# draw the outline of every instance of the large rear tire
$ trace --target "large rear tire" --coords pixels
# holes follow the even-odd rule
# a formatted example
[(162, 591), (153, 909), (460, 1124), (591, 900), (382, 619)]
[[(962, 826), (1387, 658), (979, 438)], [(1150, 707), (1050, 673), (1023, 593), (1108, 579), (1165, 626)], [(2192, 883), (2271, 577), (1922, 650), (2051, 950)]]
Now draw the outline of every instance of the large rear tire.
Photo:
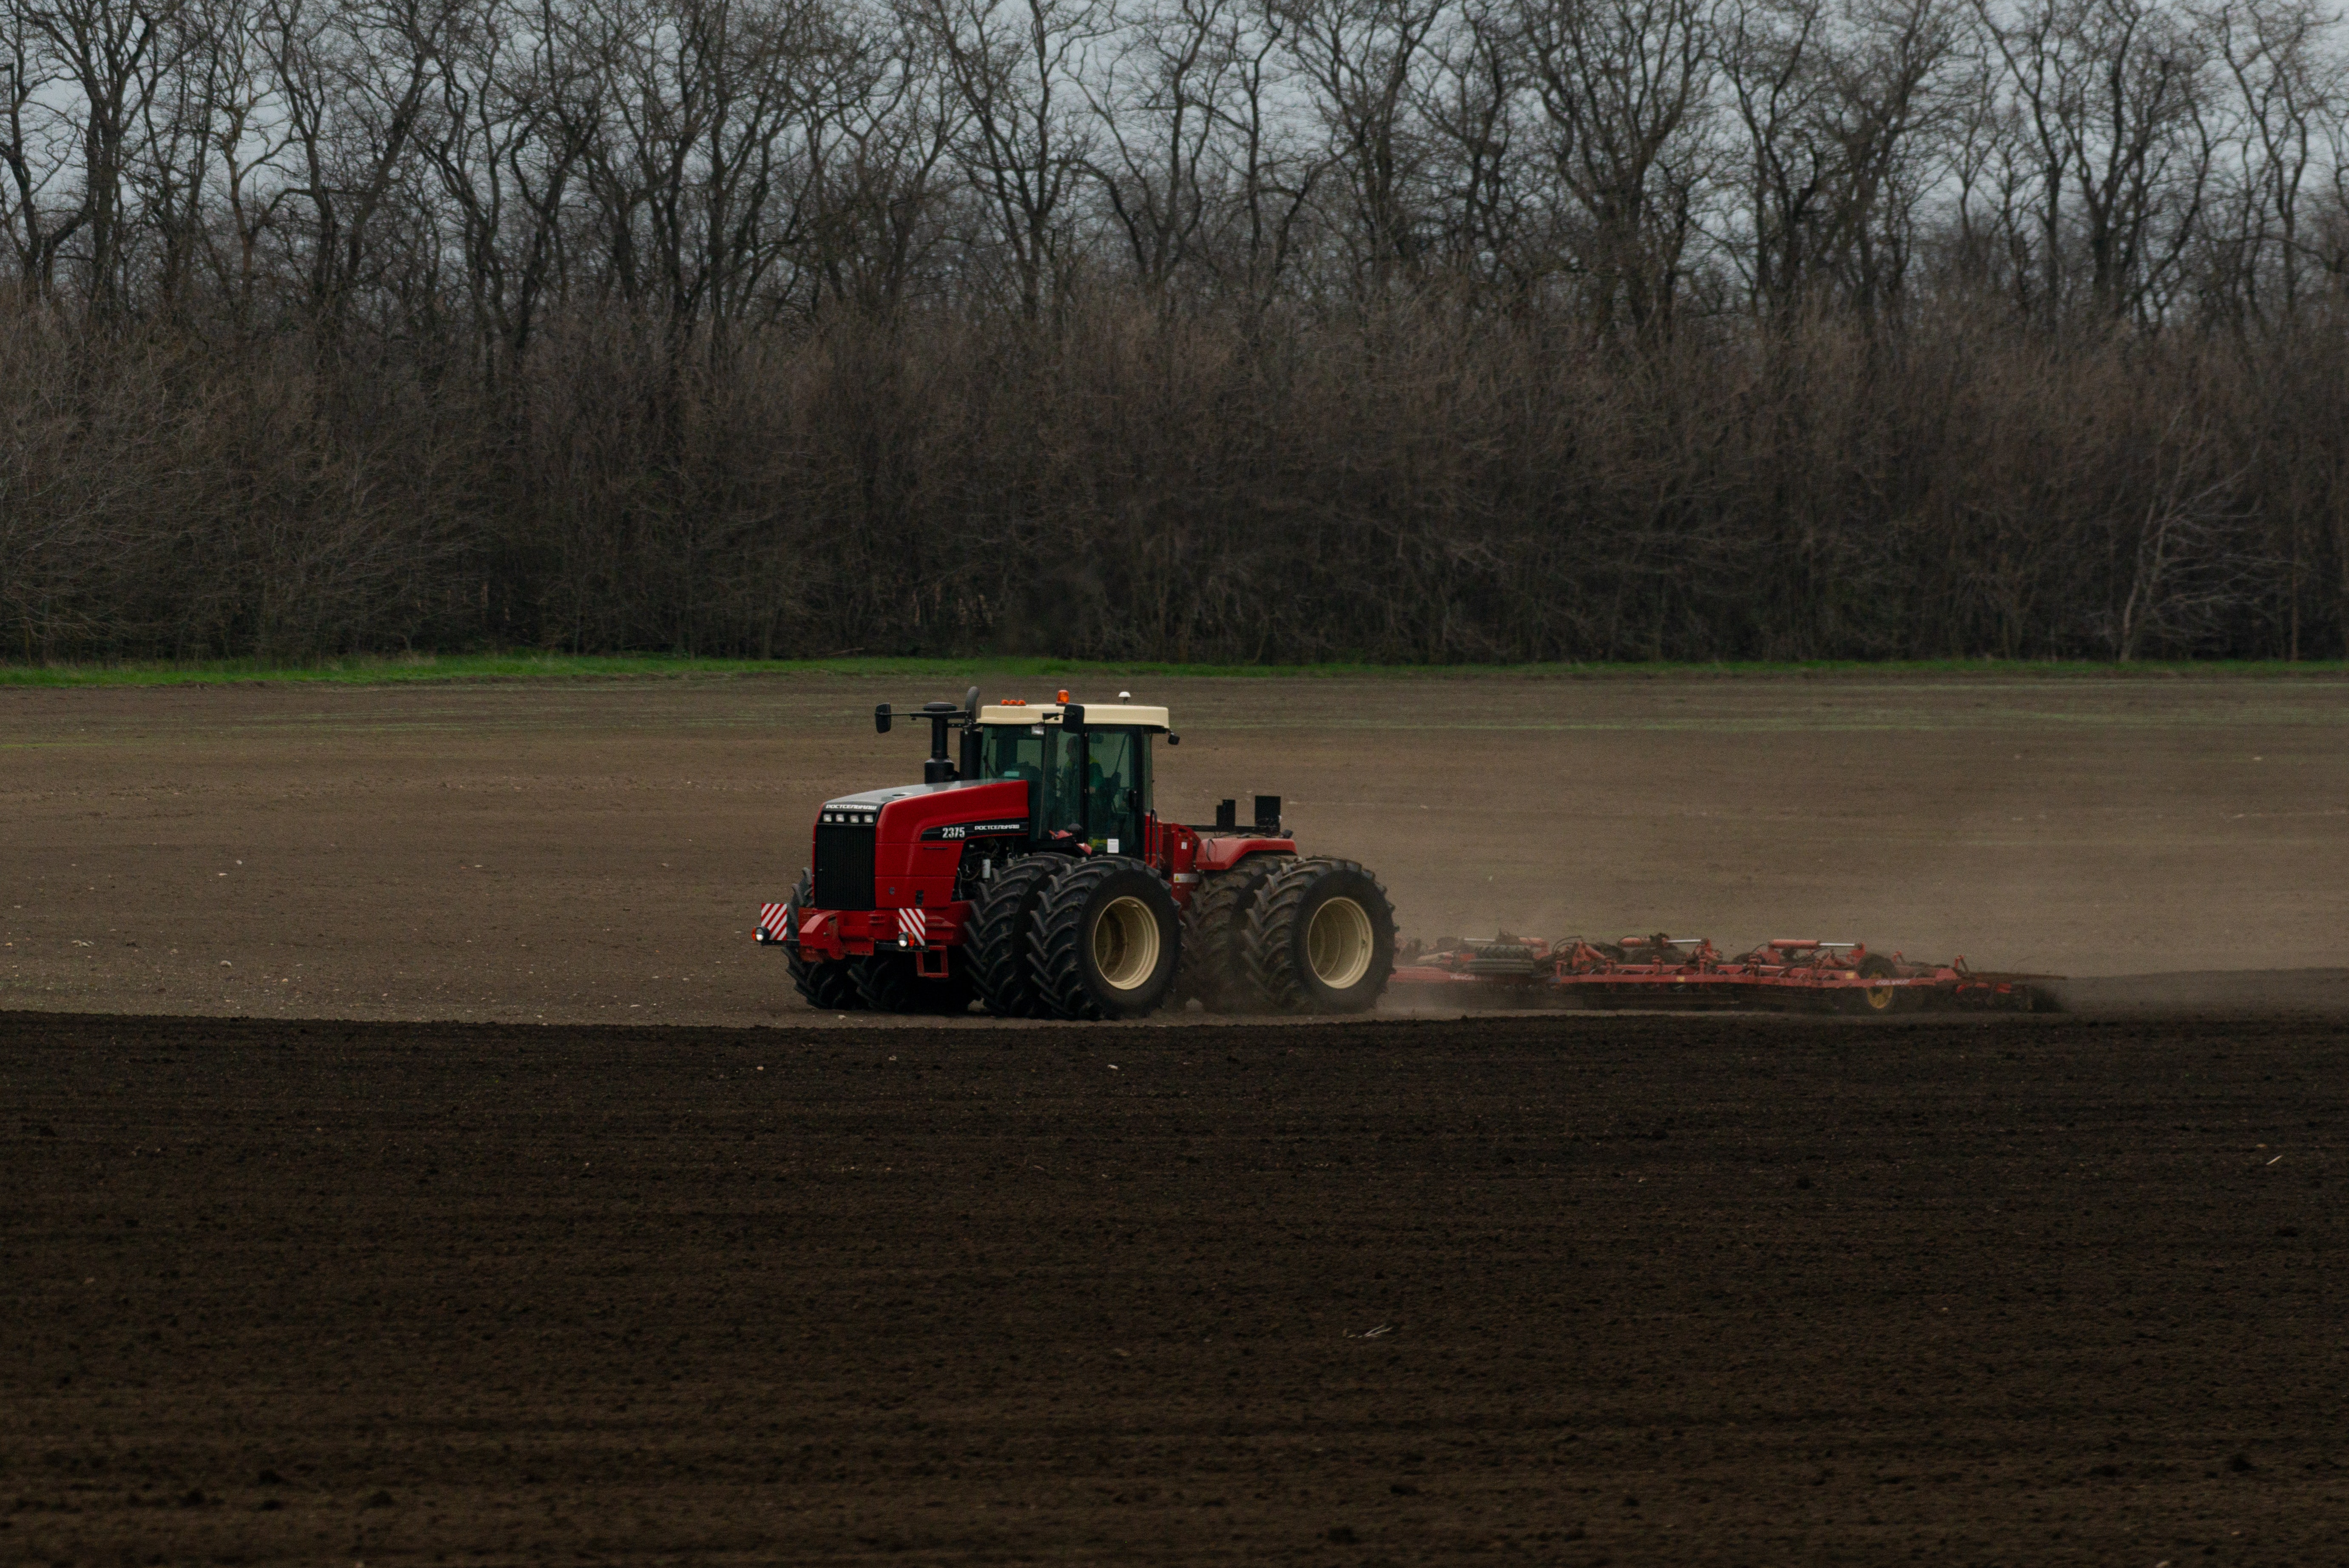
[(1142, 1017), (1158, 1009), (1170, 996), (1181, 950), (1181, 921), (1166, 884), (1143, 862), (1126, 857), (1103, 856), (1078, 861), (1049, 883), (1034, 915), (1030, 943), (1040, 997), (1055, 1017), (1092, 1020)]
[(1044, 890), (1055, 876), (1072, 866), (1069, 857), (1040, 854), (1016, 859), (998, 872), (972, 909), (967, 946), (974, 987), (983, 1010), (997, 1017), (1041, 1018), (1054, 1015), (1043, 1001), (1031, 958), (1030, 939), (1035, 913)]
[(1394, 920), (1391, 901), (1378, 880), (1357, 863), (1318, 858), (1299, 861), (1273, 876), (1259, 893), (1250, 915), (1244, 945), (1246, 969), (1253, 984), (1280, 1011), (1340, 1014), (1368, 1012), (1386, 988), (1393, 966)]
[(1228, 871), (1210, 876), (1193, 898), (1185, 922), (1183, 961), (1178, 978), (1178, 995), (1185, 1001), (1195, 996), (1207, 1012), (1224, 1013), (1262, 1012), (1275, 1010), (1251, 980), (1243, 957), (1248, 919), (1265, 885), (1278, 873), (1299, 864), (1293, 856), (1252, 857)]
[[(786, 960), (796, 989), (813, 1009), (839, 1012), (863, 1010), (868, 1005), (857, 984), (850, 960), (803, 960), (796, 940), (786, 946)], [(804, 870), (788, 900), (787, 929), (796, 937), (800, 925), (800, 913), (812, 902), (812, 877)]]

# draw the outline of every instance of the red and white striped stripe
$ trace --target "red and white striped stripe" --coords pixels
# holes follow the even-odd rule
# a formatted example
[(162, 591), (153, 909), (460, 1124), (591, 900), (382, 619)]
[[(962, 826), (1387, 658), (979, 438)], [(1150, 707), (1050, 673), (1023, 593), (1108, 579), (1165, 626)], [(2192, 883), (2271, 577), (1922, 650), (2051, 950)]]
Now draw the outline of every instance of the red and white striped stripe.
[[(758, 941), (771, 943), (792, 943), (798, 941), (799, 934), (790, 905), (778, 903), (761, 904), (755, 938)], [(896, 909), (894, 913), (901, 947), (920, 948), (929, 945), (928, 913), (917, 908)]]

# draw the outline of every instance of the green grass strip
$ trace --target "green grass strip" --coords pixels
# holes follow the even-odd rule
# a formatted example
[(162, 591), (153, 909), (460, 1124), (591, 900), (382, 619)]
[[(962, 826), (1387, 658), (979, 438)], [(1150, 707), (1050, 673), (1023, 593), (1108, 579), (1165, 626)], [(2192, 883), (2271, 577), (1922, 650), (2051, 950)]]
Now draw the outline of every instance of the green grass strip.
[(887, 677), (909, 680), (1042, 680), (1056, 677), (1107, 677), (1599, 680), (1722, 678), (2022, 678), (2056, 680), (2208, 679), (2211, 678), (2349, 679), (2349, 661), (2138, 661), (2131, 663), (1977, 659), (1562, 663), (1416, 665), (1336, 662), (1305, 665), (1196, 664), (982, 656), (967, 659), (853, 657), (766, 660), (640, 654), (589, 656), (511, 653), (359, 657), (292, 664), (239, 661), (0, 664), (0, 687), (127, 687), (258, 683), (388, 684), (411, 682), (571, 680), (797, 676)]

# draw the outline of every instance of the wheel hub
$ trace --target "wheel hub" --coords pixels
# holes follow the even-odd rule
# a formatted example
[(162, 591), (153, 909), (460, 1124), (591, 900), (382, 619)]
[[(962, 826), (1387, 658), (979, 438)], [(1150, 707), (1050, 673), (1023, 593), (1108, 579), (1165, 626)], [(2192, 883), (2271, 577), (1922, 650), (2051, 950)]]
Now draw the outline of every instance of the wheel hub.
[(1317, 981), (1334, 991), (1345, 991), (1359, 983), (1371, 967), (1375, 945), (1372, 924), (1367, 912), (1353, 898), (1333, 897), (1314, 911), (1307, 927), (1305, 946), (1307, 961)]
[(1162, 945), (1158, 921), (1142, 899), (1122, 896), (1110, 901), (1102, 910), (1094, 924), (1092, 941), (1093, 963), (1104, 984), (1116, 991), (1130, 992), (1142, 988), (1155, 971)]

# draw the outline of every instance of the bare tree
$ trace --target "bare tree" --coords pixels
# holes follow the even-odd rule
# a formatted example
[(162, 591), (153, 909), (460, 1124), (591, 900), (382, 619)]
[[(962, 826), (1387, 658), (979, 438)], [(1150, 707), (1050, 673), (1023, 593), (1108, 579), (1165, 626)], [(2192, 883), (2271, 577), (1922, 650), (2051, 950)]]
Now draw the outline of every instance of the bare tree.
[(88, 306), (102, 318), (118, 313), (126, 304), (130, 238), (129, 188), (140, 123), (173, 63), (163, 57), (175, 36), (179, 0), (55, 0), (26, 7), (26, 19), (46, 40), (64, 75), (79, 95), (80, 130), (78, 158), (84, 221), (81, 225)]
[(904, 307), (921, 292), (946, 234), (944, 186), (951, 177), (950, 158), (962, 121), (957, 97), (938, 72), (926, 68), (930, 57), (924, 34), (906, 27), (886, 32), (868, 25), (848, 29), (835, 58), (837, 101), (827, 116), (811, 121), (809, 174), (798, 263), (809, 285), (811, 310), (824, 297), (884, 316)]
[(2190, 410), (2174, 411), (2152, 448), (2153, 464), (2147, 500), (2118, 531), (2125, 565), (2118, 577), (2124, 591), (2114, 618), (2114, 650), (2124, 663), (2142, 658), (2149, 639), (2189, 646), (2245, 603), (2249, 577), (2261, 563), (2229, 530), (2240, 518), (2230, 502), (2240, 473), (2218, 470), (2214, 433), (2196, 422)]
[(1268, 306), (1286, 283), (1298, 254), (1299, 229), (1330, 162), (1327, 152), (1299, 143), (1282, 106), (1290, 88), (1286, 16), (1278, 5), (1261, 4), (1236, 16), (1224, 41), (1230, 94), (1217, 108), (1220, 182), (1227, 210), (1206, 264), (1226, 288), (1258, 313)]
[(1423, 88), (1419, 111), (1435, 147), (1430, 161), (1428, 197), (1443, 265), (1452, 275), (1523, 289), (1537, 276), (1522, 250), (1535, 200), (1527, 186), (1525, 146), (1532, 82), (1513, 10), (1494, 0), (1466, 0), (1436, 44), (1437, 66)]
[(438, 107), (434, 96), (444, 50), (458, 19), (457, 0), (358, 0), (340, 10), (329, 0), (261, 0), (274, 75), (272, 92), (285, 110), (293, 198), (305, 209), (307, 309), (336, 342), (361, 290), (383, 276), (391, 258), (377, 245), (377, 221), (399, 194)]
[(2211, 172), (2212, 138), (2205, 118), (2209, 41), (2190, 21), (2145, 0), (2032, 0), (2014, 16), (2002, 16), (1976, 1), (2017, 98), (2035, 178), (2037, 242), (2047, 308), (2061, 308), (2075, 278), (2085, 282), (2092, 308), (2108, 317), (2138, 314), (2158, 297), (2194, 231)]
[(16, 307), (0, 323), (0, 651), (15, 658), (519, 643), (762, 653), (1021, 648), (1109, 657), (1445, 659), (2333, 653), (2349, 640), (2349, 124), (2342, 115), (2349, 28), (2313, 0), (17, 0), (0, 19), (0, 212)]
[(926, 41), (956, 96), (962, 118), (954, 147), (962, 171), (1010, 266), (1014, 303), (1024, 318), (1037, 319), (1062, 296), (1076, 262), (1074, 196), (1091, 161), (1094, 130), (1077, 80), (1109, 23), (1097, 0), (903, 0), (906, 16)]
[(1299, 80), (1309, 86), (1328, 141), (1330, 166), (1343, 181), (1349, 208), (1339, 232), (1349, 248), (1357, 279), (1372, 296), (1382, 295), (1396, 279), (1414, 275), (1423, 265), (1423, 210), (1430, 137), (1416, 110), (1429, 97), (1428, 77), (1438, 68), (1433, 47), (1434, 33), (1446, 14), (1447, 0), (1280, 0), (1285, 47)]
[[(2305, 186), (2323, 150), (2321, 124), (2338, 121), (2343, 106), (2341, 62), (2324, 53), (2324, 33), (2330, 19), (2306, 0), (2240, 0), (2205, 13), (2203, 20), (2237, 95), (2245, 159), (2241, 267), (2237, 290), (2250, 317), (2272, 322), (2297, 319), (2309, 252), (2302, 219)], [(2271, 310), (2265, 307), (2265, 286), (2271, 283), (2276, 296)]]
[(1096, 119), (1101, 152), (1088, 163), (1122, 234), (1135, 278), (1152, 296), (1164, 298), (1169, 282), (1185, 265), (1212, 210), (1210, 158), (1217, 125), (1214, 112), (1228, 58), (1222, 47), (1228, 0), (1171, 0), (1125, 21), (1118, 41), (1107, 51), (1098, 83), (1079, 83)]
[(27, 305), (50, 296), (58, 259), (63, 248), (92, 218), (88, 186), (76, 178), (75, 144), (81, 139), (69, 112), (60, 107), (60, 99), (75, 90), (62, 61), (51, 52), (52, 37), (27, 9), (13, 5), (0, 9), (0, 47), (6, 54), (0, 61), (0, 109), (5, 109), (5, 129), (0, 129), (0, 157), (8, 181), (4, 214), (16, 263), (19, 293)]
[(1706, 0), (1521, 0), (1524, 32), (1547, 124), (1549, 169), (1576, 212), (1567, 242), (1593, 325), (1603, 333), (1620, 324), (1643, 332), (1669, 327), (1684, 285), (1698, 206), (1715, 163), (1713, 91), (1718, 63), (1715, 32)]

